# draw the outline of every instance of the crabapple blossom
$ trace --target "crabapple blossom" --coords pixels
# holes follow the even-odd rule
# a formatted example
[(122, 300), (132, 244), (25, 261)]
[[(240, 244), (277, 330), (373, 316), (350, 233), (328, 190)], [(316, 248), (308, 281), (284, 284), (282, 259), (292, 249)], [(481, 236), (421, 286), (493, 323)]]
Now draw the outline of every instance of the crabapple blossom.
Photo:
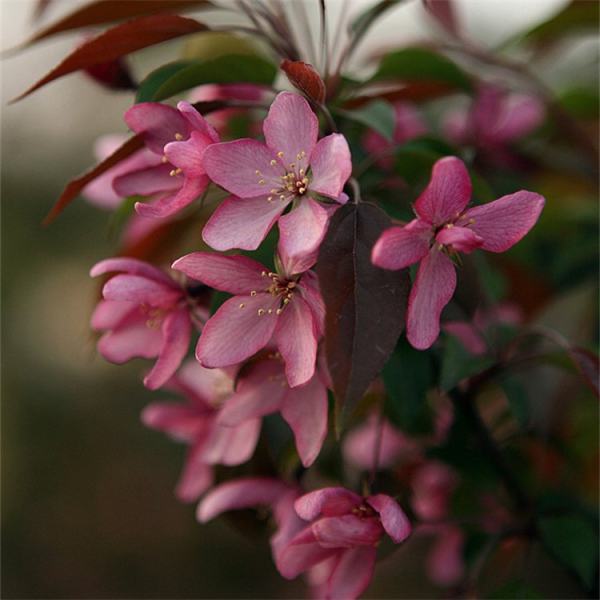
[[(155, 365), (144, 379), (144, 385), (151, 389), (158, 389), (174, 374), (187, 352), (190, 342), (192, 329), (191, 310), (185, 290), (163, 271), (145, 262), (131, 258), (111, 258), (98, 263), (90, 270), (90, 276), (95, 277), (113, 272), (118, 272), (104, 284), (102, 291), (103, 298), (97, 306), (92, 316), (91, 323), (93, 329), (104, 332), (98, 343), (98, 350), (110, 362), (121, 364), (135, 357), (148, 358), (157, 358)], [(194, 311), (202, 311), (200, 307), (194, 307)]]
[(239, 425), (233, 427), (221, 425), (218, 421), (220, 406), (233, 392), (237, 368), (223, 369), (205, 369), (192, 359), (186, 362), (176, 374), (165, 384), (165, 389), (176, 392), (185, 397), (188, 402), (156, 402), (149, 405), (142, 411), (142, 421), (147, 427), (164, 432), (172, 438), (188, 445), (189, 449), (184, 468), (176, 488), (176, 497), (185, 502), (194, 502), (213, 484), (213, 465), (219, 464), (231, 466), (246, 462), (254, 451), (260, 431), (260, 418), (248, 419)]
[(402, 543), (411, 534), (411, 525), (404, 512), (392, 497), (380, 494), (363, 497), (342, 487), (329, 487), (310, 492), (295, 501), (295, 510), (299, 517), (307, 522), (304, 528), (291, 539), (281, 554), (278, 567), (283, 576), (291, 579), (320, 564), (326, 571), (319, 579), (323, 582), (319, 591), (319, 597), (352, 599), (357, 597), (366, 589), (372, 577), (376, 558), (376, 547), (386, 532), (395, 543)]
[(407, 338), (416, 349), (428, 349), (439, 336), (441, 312), (452, 297), (456, 286), (456, 275), (452, 257), (460, 252), (467, 253), (479, 248), (493, 252), (504, 252), (524, 237), (536, 222), (544, 205), (544, 197), (533, 192), (519, 191), (485, 204), (466, 209), (471, 196), (471, 182), (465, 164), (457, 157), (447, 157), (437, 161), (434, 165), (430, 182), (414, 204), (416, 218), (403, 227), (393, 227), (385, 231), (376, 243), (372, 252), (373, 264), (388, 269), (401, 269), (420, 261), (419, 268), (410, 293), (407, 315)]
[(284, 361), (286, 378), (291, 387), (299, 386), (309, 381), (314, 376), (318, 341), (323, 332), (324, 308), (315, 274), (305, 269), (311, 264), (305, 258), (293, 261), (280, 252), (277, 272), (271, 272), (258, 262), (243, 256), (225, 256), (202, 252), (194, 252), (175, 261), (172, 268), (181, 271), (190, 277), (214, 288), (235, 295), (224, 303), (206, 323), (196, 349), (196, 357), (202, 365), (209, 368), (230, 366), (242, 362), (267, 346), (272, 339)]
[[(318, 120), (305, 99), (295, 93), (281, 92), (275, 99), (263, 124), (265, 143), (250, 139), (243, 139), (211, 145), (204, 154), (204, 166), (210, 178), (233, 195), (225, 200), (215, 211), (203, 230), (203, 238), (208, 245), (217, 250), (241, 249), (252, 250), (257, 248), (275, 222), (279, 222), (280, 240), (288, 256), (294, 257), (316, 251), (325, 234), (329, 219), (336, 207), (347, 200), (343, 188), (351, 173), (352, 167), (349, 147), (344, 136), (340, 134), (331, 134), (318, 141)], [(318, 195), (331, 199), (329, 205), (318, 202)], [(283, 211), (291, 204), (291, 211), (282, 217)]]
[(122, 196), (140, 195), (153, 197), (150, 203), (139, 202), (134, 206), (138, 214), (147, 217), (166, 217), (181, 211), (203, 193), (209, 183), (202, 161), (202, 157), (207, 146), (218, 141), (219, 136), (212, 126), (187, 102), (178, 102), (177, 109), (164, 104), (149, 102), (136, 104), (125, 113), (125, 120), (130, 129), (143, 137), (147, 149), (156, 155), (160, 160), (160, 164), (126, 173), (114, 179), (113, 186), (116, 193)]

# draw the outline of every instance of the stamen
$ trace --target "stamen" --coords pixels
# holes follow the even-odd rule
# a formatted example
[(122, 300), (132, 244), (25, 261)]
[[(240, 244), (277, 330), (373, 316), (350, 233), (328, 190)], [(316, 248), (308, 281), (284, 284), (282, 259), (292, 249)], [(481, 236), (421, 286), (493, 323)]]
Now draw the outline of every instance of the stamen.
[(245, 307), (245, 304), (244, 303), (240, 303), (239, 306), (240, 310), (241, 309)]
[(283, 151), (279, 151), (278, 153), (277, 151), (277, 155), (279, 158), (283, 158), (284, 154), (284, 152)]
[(184, 136), (180, 133), (175, 133), (175, 135), (174, 136), (177, 141), (180, 141), (184, 139)]
[(270, 162), (271, 167), (272, 166), (275, 166), (277, 164), (277, 160), (276, 159), (272, 159)]
[(261, 174), (261, 171), (259, 170), (255, 170), (255, 174), (258, 176), (262, 175)]
[(253, 289), (250, 293), (251, 296), (253, 297), (257, 295), (257, 292), (254, 290)]
[(263, 316), (265, 314), (265, 310), (261, 308), (260, 310), (259, 308), (257, 312), (258, 316)]
[(276, 314), (279, 315), (283, 312), (283, 309), (282, 308), (279, 308), (276, 310)]
[(262, 277), (267, 276), (267, 272), (266, 271), (262, 271), (261, 274)]
[(266, 183), (264, 179), (260, 179), (258, 182), (259, 185), (264, 185)]
[(166, 163), (168, 162), (168, 159), (166, 155), (163, 155), (161, 158), (161, 163), (165, 164)]

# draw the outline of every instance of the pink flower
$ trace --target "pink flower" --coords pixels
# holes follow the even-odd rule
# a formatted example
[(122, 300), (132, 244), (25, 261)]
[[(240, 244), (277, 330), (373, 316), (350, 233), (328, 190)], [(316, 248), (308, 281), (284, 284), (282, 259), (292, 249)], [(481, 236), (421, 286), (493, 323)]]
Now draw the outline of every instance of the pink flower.
[(465, 538), (464, 534), (460, 527), (450, 524), (446, 525), (440, 525), (428, 531), (437, 536), (426, 560), (426, 569), (427, 575), (432, 582), (441, 587), (449, 587), (458, 584), (465, 574), (465, 564), (463, 553)]
[(412, 507), (415, 513), (422, 521), (440, 521), (448, 515), (451, 496), (458, 482), (457, 476), (451, 468), (441, 462), (431, 460), (424, 463), (414, 474), (411, 481), (412, 493)]
[(471, 195), (471, 183), (465, 164), (457, 157), (447, 157), (437, 161), (433, 168), (431, 180), (414, 205), (417, 218), (402, 227), (393, 227), (384, 232), (373, 248), (372, 258), (375, 265), (390, 269), (401, 269), (420, 261), (420, 265), (410, 293), (407, 317), (407, 339), (417, 349), (428, 349), (439, 336), (441, 311), (452, 298), (456, 285), (456, 275), (451, 256), (459, 252), (468, 253), (477, 248), (495, 252), (504, 252), (524, 237), (536, 222), (544, 205), (544, 197), (532, 192), (521, 191), (503, 197), (492, 202), (465, 210)]
[[(394, 104), (395, 125), (392, 137), (392, 141), (390, 141), (374, 130), (370, 130), (363, 136), (363, 145), (367, 152), (374, 155), (378, 155), (390, 150), (395, 146), (402, 144), (410, 140), (425, 134), (427, 130), (425, 123), (417, 109), (410, 102), (398, 102)], [(382, 168), (389, 169), (393, 168), (393, 158), (390, 156), (381, 156), (377, 162)]]
[(166, 217), (181, 211), (203, 193), (209, 183), (203, 164), (203, 155), (207, 146), (219, 140), (218, 134), (188, 102), (178, 102), (177, 109), (167, 105), (153, 102), (136, 104), (125, 113), (125, 121), (132, 131), (143, 136), (147, 148), (160, 159), (160, 164), (121, 175), (114, 180), (113, 186), (116, 193), (125, 197), (134, 195), (149, 196), (155, 199), (150, 203), (137, 203), (135, 207), (138, 214), (148, 217)]
[(237, 427), (226, 427), (218, 423), (219, 408), (225, 399), (233, 393), (235, 370), (205, 369), (193, 360), (189, 360), (167, 384), (167, 389), (180, 393), (187, 399), (187, 403), (159, 402), (148, 405), (142, 413), (142, 420), (145, 425), (153, 429), (164, 432), (177, 441), (184, 442), (190, 447), (182, 474), (176, 488), (176, 495), (182, 502), (194, 502), (213, 484), (213, 465), (220, 464), (231, 466), (246, 462), (251, 456), (255, 448), (260, 431), (260, 419), (249, 419)]
[(91, 321), (93, 329), (104, 332), (98, 343), (98, 350), (110, 362), (121, 364), (135, 357), (148, 358), (157, 358), (155, 365), (144, 379), (144, 385), (151, 389), (158, 389), (174, 374), (187, 352), (191, 337), (192, 325), (185, 290), (161, 270), (145, 262), (131, 258), (114, 258), (100, 261), (91, 270), (90, 275), (94, 277), (111, 272), (120, 272), (105, 283), (102, 291), (103, 297), (94, 311)]
[(285, 363), (285, 372), (289, 386), (294, 387), (307, 383), (314, 375), (318, 340), (323, 333), (324, 308), (315, 274), (305, 270), (311, 263), (280, 258), (278, 272), (271, 272), (258, 262), (243, 256), (221, 256), (209, 253), (195, 252), (178, 259), (171, 267), (218, 290), (233, 294), (206, 323), (196, 349), (196, 357), (203, 366), (209, 368), (230, 366), (244, 361), (266, 346), (272, 339)]
[(446, 117), (444, 124), (445, 135), (456, 144), (470, 144), (482, 150), (493, 161), (501, 163), (510, 163), (511, 158), (508, 146), (535, 130), (544, 120), (545, 111), (543, 103), (535, 96), (513, 93), (493, 85), (482, 85), (469, 111), (454, 111)]
[(282, 362), (276, 357), (271, 357), (257, 363), (239, 380), (235, 393), (227, 399), (219, 416), (218, 423), (230, 426), (238, 426), (247, 420), (279, 411), (294, 433), (297, 450), (304, 466), (309, 467), (318, 456), (327, 433), (328, 409), (327, 388), (324, 375), (317, 370), (310, 380), (303, 385), (291, 388), (286, 380)]
[(318, 596), (325, 598), (350, 600), (358, 597), (366, 588), (372, 578), (376, 556), (376, 546), (386, 532), (396, 544), (403, 542), (411, 533), (411, 525), (403, 511), (393, 498), (382, 494), (374, 495), (364, 498), (344, 488), (330, 487), (311, 492), (296, 500), (295, 507), (298, 516), (309, 523), (294, 536), (281, 553), (278, 568), (283, 576), (290, 579), (320, 564), (328, 571), (318, 578), (322, 582)]
[[(276, 97), (263, 124), (266, 144), (250, 139), (243, 139), (212, 145), (204, 154), (204, 166), (211, 179), (234, 195), (226, 199), (213, 214), (203, 230), (203, 237), (206, 243), (217, 250), (241, 249), (252, 250), (257, 248), (273, 225), (278, 219), (281, 243), (291, 258), (316, 251), (324, 236), (329, 218), (336, 204), (345, 202), (342, 190), (351, 173), (352, 168), (349, 148), (343, 134), (331, 134), (318, 141), (318, 120), (306, 100), (297, 94), (282, 92)], [(327, 207), (316, 201), (317, 194), (333, 199), (333, 204)], [(293, 208), (287, 215), (281, 216), (290, 203)]]

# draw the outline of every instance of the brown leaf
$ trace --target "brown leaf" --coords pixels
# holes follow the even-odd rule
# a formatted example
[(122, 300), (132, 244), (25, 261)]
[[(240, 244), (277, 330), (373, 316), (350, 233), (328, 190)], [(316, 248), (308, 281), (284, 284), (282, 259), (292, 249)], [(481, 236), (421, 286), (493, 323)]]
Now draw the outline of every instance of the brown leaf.
[(122, 58), (94, 65), (88, 67), (84, 70), (86, 74), (99, 84), (109, 89), (118, 90), (135, 90), (137, 87), (132, 77), (128, 66), (123, 58)]
[(132, 20), (109, 29), (79, 46), (51, 71), (12, 102), (18, 101), (48, 83), (73, 72), (113, 60), (130, 53), (168, 40), (206, 30), (206, 26), (196, 20), (175, 15), (153, 15)]
[(328, 232), (322, 244), (316, 269), (326, 307), (326, 326), (325, 349), (336, 397), (338, 427), (360, 400), (373, 380), (380, 372), (394, 348), (404, 326), (409, 284), (408, 270), (392, 271), (377, 268), (371, 262), (371, 249), (380, 235), (390, 224), (389, 217), (372, 203), (346, 204), (336, 212), (330, 223)]
[(318, 73), (313, 66), (302, 61), (291, 61), (285, 58), (280, 65), (281, 69), (285, 72), (290, 82), (310, 99), (318, 104), (322, 104), (325, 100), (326, 94), (325, 84)]
[(143, 147), (143, 138), (139, 135), (135, 135), (127, 141), (112, 154), (90, 170), (68, 183), (61, 195), (51, 210), (43, 221), (44, 226), (50, 224), (81, 191), (86, 185), (134, 153), (134, 152)]
[[(202, 5), (211, 5), (210, 0), (96, 0), (78, 8), (78, 9), (37, 32), (27, 41), (22, 45), (25, 47), (56, 34), (77, 29), (106, 24), (115, 21), (166, 12), (175, 13), (181, 10), (195, 8)], [(36, 19), (40, 16), (51, 0), (39, 1), (36, 10)]]

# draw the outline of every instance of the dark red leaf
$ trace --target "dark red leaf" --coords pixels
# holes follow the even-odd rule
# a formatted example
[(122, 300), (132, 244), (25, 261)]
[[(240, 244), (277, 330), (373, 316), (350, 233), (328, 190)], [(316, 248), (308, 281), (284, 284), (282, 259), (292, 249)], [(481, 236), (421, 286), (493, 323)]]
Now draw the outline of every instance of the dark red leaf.
[(598, 356), (594, 353), (584, 348), (578, 347), (572, 347), (567, 350), (569, 355), (585, 380), (597, 397), (600, 397), (600, 361)]
[(389, 217), (372, 203), (346, 204), (336, 212), (330, 223), (328, 232), (322, 244), (316, 269), (326, 307), (326, 326), (325, 349), (336, 397), (337, 413), (341, 418), (337, 426), (349, 415), (383, 367), (394, 348), (404, 326), (409, 284), (408, 270), (392, 271), (377, 268), (371, 262), (371, 249), (380, 235), (390, 224)]
[(93, 168), (75, 179), (70, 181), (53, 207), (44, 220), (43, 225), (49, 225), (62, 211), (81, 191), (86, 185), (111, 168), (119, 163), (139, 149), (143, 147), (143, 138), (139, 135), (135, 135), (127, 141), (112, 154)]
[(403, 101), (421, 102), (430, 100), (456, 93), (456, 89), (452, 86), (448, 84), (436, 82), (414, 82), (401, 87), (373, 94), (367, 94), (353, 98), (342, 105), (347, 109), (357, 108), (378, 99), (382, 100), (386, 100), (393, 103)]
[[(176, 13), (181, 10), (195, 8), (202, 5), (211, 5), (210, 0), (95, 0), (95, 1), (82, 6), (58, 21), (42, 29), (33, 35), (23, 46), (27, 46), (56, 34), (77, 29), (100, 25), (120, 20), (166, 12)], [(51, 0), (40, 0), (36, 8), (36, 18), (47, 8)]]
[(285, 72), (290, 82), (310, 99), (314, 101), (318, 104), (322, 104), (325, 100), (326, 94), (325, 84), (318, 73), (313, 66), (302, 61), (291, 61), (285, 58), (280, 65), (281, 69)]
[(456, 37), (459, 37), (459, 32), (455, 9), (453, 5), (453, 0), (422, 0), (426, 9), (438, 22), (447, 32)]
[(131, 75), (128, 67), (123, 58), (120, 58), (115, 60), (90, 66), (84, 70), (86, 74), (99, 84), (107, 88), (117, 90), (135, 90), (137, 87)]
[(19, 100), (48, 83), (73, 72), (113, 60), (130, 53), (168, 40), (206, 30), (206, 26), (196, 20), (175, 15), (155, 15), (132, 20), (109, 29), (86, 42), (77, 48), (45, 76), (12, 102)]

